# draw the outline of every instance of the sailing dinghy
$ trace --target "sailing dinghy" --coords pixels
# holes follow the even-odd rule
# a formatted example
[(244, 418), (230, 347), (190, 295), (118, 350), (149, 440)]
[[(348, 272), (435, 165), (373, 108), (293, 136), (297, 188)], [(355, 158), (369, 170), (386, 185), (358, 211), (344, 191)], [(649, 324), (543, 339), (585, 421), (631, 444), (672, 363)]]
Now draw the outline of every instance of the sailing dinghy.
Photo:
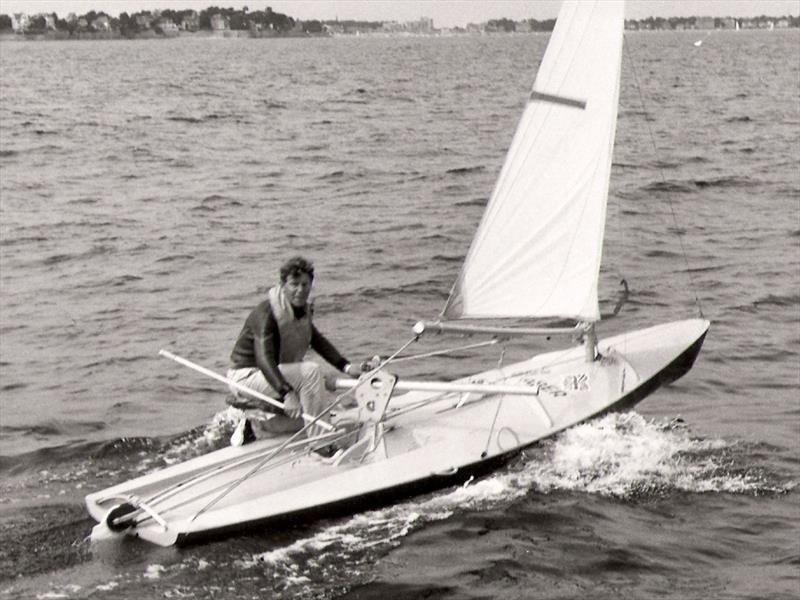
[[(525, 448), (564, 429), (610, 411), (628, 409), (659, 387), (682, 376), (692, 367), (710, 323), (700, 318), (663, 324), (598, 340), (593, 326), (599, 320), (598, 285), (605, 216), (617, 114), (624, 15), (623, 2), (575, 0), (564, 3), (505, 162), (462, 269), (439, 320), (415, 325), (413, 340), (431, 331), (487, 335), (495, 339), (518, 335), (564, 335), (575, 340), (572, 346), (452, 382), (401, 381), (389, 372), (394, 355), (359, 380), (338, 380), (343, 391), (332, 406), (348, 395), (356, 397), (359, 420), (350, 428), (328, 427), (311, 439), (304, 433), (222, 449), (86, 496), (87, 509), (98, 522), (93, 538), (113, 533), (136, 536), (160, 545), (184, 544), (241, 530), (358, 511), (423, 492), (458, 484), (496, 469)], [(553, 318), (574, 320), (576, 326), (557, 329), (475, 325), (489, 319)], [(338, 440), (345, 449), (327, 460), (312, 451)], [(331, 419), (328, 413), (311, 420)]]

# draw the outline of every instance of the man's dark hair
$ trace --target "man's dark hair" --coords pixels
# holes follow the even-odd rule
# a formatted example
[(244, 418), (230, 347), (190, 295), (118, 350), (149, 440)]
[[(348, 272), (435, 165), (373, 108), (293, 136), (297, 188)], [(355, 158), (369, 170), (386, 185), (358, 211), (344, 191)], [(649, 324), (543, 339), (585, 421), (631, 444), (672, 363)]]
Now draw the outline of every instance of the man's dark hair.
[(281, 283), (285, 283), (289, 277), (298, 276), (304, 273), (309, 275), (310, 279), (313, 280), (314, 276), (314, 267), (312, 263), (299, 255), (291, 258), (280, 267), (280, 279)]

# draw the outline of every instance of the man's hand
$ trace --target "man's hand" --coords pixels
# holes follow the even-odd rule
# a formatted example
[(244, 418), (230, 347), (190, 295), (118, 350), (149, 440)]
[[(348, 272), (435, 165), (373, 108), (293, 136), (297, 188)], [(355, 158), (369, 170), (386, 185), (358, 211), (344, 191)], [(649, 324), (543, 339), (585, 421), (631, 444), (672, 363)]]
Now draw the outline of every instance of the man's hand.
[(345, 369), (346, 374), (354, 378), (359, 378), (360, 376), (373, 370), (381, 364), (381, 360), (379, 356), (374, 356), (374, 357), (363, 362), (359, 365), (355, 364), (348, 364)]
[(350, 363), (345, 366), (344, 372), (349, 376), (354, 378), (358, 378), (362, 375), (362, 370), (359, 365)]
[(285, 395), (283, 399), (284, 410), (285, 414), (291, 418), (299, 418), (302, 414), (302, 407), (296, 392), (292, 390)]
[(376, 369), (382, 362), (381, 356), (376, 355), (361, 363), (360, 368), (363, 374)]

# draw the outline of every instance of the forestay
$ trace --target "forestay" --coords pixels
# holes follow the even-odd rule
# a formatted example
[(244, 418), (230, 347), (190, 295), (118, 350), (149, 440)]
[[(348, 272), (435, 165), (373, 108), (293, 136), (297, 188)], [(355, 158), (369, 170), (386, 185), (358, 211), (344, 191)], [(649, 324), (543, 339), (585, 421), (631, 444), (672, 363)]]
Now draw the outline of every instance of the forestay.
[(608, 189), (616, 123), (624, 18), (624, 3), (610, 0), (573, 0), (564, 3), (503, 167), (459, 277), (442, 314), (443, 318), (560, 317), (589, 321), (599, 320), (598, 285)]

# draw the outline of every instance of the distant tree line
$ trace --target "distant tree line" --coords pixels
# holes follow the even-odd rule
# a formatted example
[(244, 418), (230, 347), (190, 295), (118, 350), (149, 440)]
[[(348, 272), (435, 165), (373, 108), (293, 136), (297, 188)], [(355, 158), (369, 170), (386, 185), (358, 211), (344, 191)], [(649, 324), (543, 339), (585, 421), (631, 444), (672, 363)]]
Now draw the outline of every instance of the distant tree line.
[(532, 31), (539, 32), (553, 31), (555, 24), (555, 19), (549, 19), (542, 21), (534, 19), (525, 19), (517, 22), (507, 18), (493, 19), (488, 21), (485, 26), (485, 31), (496, 32), (504, 32), (508, 33), (521, 31), (528, 32)]
[[(672, 17), (668, 18), (658, 17), (650, 17), (643, 19), (626, 21), (627, 23), (634, 24), (637, 29), (667, 30), (684, 29), (693, 29), (701, 18), (694, 16), (689, 17)], [(781, 19), (785, 19), (789, 27), (795, 28), (800, 27), (800, 16), (772, 17), (761, 15), (762, 16), (743, 18), (735, 18), (736, 21), (752, 23), (756, 28), (765, 28), (770, 22), (774, 23)], [(713, 20), (714, 28), (718, 29), (726, 28), (728, 22), (732, 20), (732, 17), (715, 17)]]
[[(98, 30), (96, 23), (103, 17), (108, 21), (108, 30), (117, 31), (124, 36), (133, 36), (151, 28), (157, 32), (166, 24), (170, 22), (180, 29), (199, 30), (212, 30), (212, 16), (219, 15), (224, 19), (226, 29), (235, 30), (245, 30), (256, 28), (278, 32), (287, 32), (295, 29), (297, 22), (290, 16), (274, 11), (269, 7), (262, 11), (249, 11), (247, 6), (240, 10), (211, 6), (198, 12), (190, 9), (182, 10), (165, 9), (160, 11), (142, 11), (131, 13), (123, 12), (117, 17), (113, 17), (101, 11), (90, 11), (83, 15), (75, 15), (76, 18), (62, 19), (55, 13), (41, 14), (29, 16), (25, 30), (26, 33), (45, 33), (47, 29), (72, 33)], [(0, 13), (0, 31), (13, 29), (13, 19), (8, 15)], [(322, 31), (322, 24), (318, 21), (309, 21), (308, 26), (312, 31)], [(49, 16), (51, 25), (47, 26)]]
[[(484, 30), (488, 32), (543, 32), (552, 31), (555, 25), (555, 19), (540, 21), (533, 19), (527, 19), (516, 21), (506, 18), (488, 20), (485, 24)], [(650, 17), (643, 19), (626, 21), (630, 28), (654, 30), (664, 30), (691, 29), (695, 28), (700, 18), (693, 16), (691, 17), (673, 17), (669, 18), (655, 17)], [(779, 18), (762, 15), (757, 17), (736, 20), (742, 22), (746, 22), (756, 28), (765, 28), (770, 22), (774, 23), (780, 19), (785, 19), (789, 27), (795, 28), (800, 27), (800, 16), (796, 17), (788, 16)], [(713, 28), (725, 28), (731, 18), (718, 18), (713, 18)]]
[[(102, 23), (103, 30), (119, 32), (122, 36), (133, 37), (147, 30), (163, 33), (162, 29), (168, 25), (192, 31), (213, 29), (212, 18), (216, 15), (224, 21), (224, 28), (232, 30), (268, 30), (280, 33), (300, 31), (311, 34), (318, 34), (326, 31), (339, 32), (361, 32), (380, 31), (384, 25), (383, 21), (331, 20), (322, 21), (318, 20), (298, 21), (287, 15), (275, 12), (269, 7), (262, 11), (251, 11), (246, 7), (239, 9), (211, 6), (200, 11), (167, 9), (152, 12), (142, 11), (132, 13), (122, 12), (117, 19), (103, 12), (90, 11), (84, 15), (62, 20), (56, 13), (34, 15), (29, 17), (25, 28), (25, 33), (42, 33), (53, 29), (71, 34), (98, 31), (98, 23)], [(483, 31), (504, 33), (519, 32), (540, 32), (553, 31), (555, 19), (542, 20), (530, 19), (516, 21), (506, 18), (490, 20), (476, 27)], [(695, 28), (701, 18), (695, 17), (649, 17), (645, 19), (627, 21), (628, 28), (662, 30)], [(779, 18), (762, 16), (737, 20), (761, 29)], [(0, 32), (13, 30), (13, 19), (8, 15), (0, 13)], [(800, 27), (800, 17), (787, 16), (780, 18), (787, 27)], [(713, 18), (714, 28), (725, 28), (732, 19), (728, 18)]]

